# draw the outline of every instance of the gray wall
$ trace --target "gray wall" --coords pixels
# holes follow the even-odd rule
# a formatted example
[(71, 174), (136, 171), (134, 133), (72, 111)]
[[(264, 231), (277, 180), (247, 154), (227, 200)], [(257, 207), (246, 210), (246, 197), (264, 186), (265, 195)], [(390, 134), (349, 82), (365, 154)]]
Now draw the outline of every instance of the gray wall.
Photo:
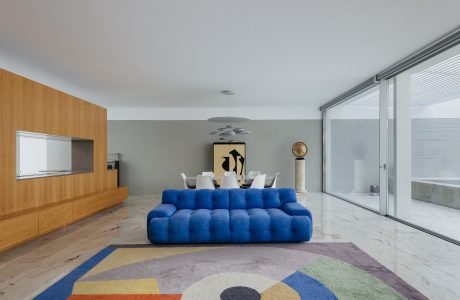
[(93, 170), (94, 140), (72, 140), (72, 170), (75, 171), (91, 171)]
[(460, 119), (455, 119), (416, 119), (412, 120), (412, 141), (411, 145), (412, 159), (412, 177), (426, 177), (431, 178), (437, 177), (446, 178), (460, 178)]
[[(120, 180), (122, 185), (127, 185), (131, 195), (156, 194), (167, 188), (182, 188), (181, 179), (179, 173), (183, 172), (189, 176), (195, 176), (205, 170), (212, 170), (213, 166), (212, 144), (215, 140), (207, 134), (215, 129), (220, 125), (202, 121), (108, 121), (108, 146), (109, 152), (121, 152)], [(321, 120), (268, 120), (266, 121), (252, 121), (241, 125), (246, 128), (252, 130), (253, 134), (245, 137), (246, 147), (247, 170), (259, 170), (270, 175), (280, 171), (279, 187), (294, 187), (294, 158), (291, 152), (291, 145), (298, 140), (306, 142), (309, 148), (309, 152), (306, 159), (306, 183), (308, 191), (321, 191), (322, 181), (322, 137)]]

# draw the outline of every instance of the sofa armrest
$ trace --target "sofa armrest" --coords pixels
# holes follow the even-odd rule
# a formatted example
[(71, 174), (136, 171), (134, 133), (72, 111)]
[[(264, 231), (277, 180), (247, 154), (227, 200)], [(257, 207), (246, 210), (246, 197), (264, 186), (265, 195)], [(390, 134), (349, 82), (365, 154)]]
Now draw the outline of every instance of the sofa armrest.
[(170, 217), (171, 216), (177, 211), (176, 206), (172, 204), (161, 204), (157, 206), (157, 207), (150, 211), (147, 217), (147, 222), (149, 223), (152, 218)]
[(297, 202), (289, 202), (291, 203), (286, 203), (281, 206), (281, 209), (289, 215), (294, 216), (308, 216), (311, 220), (312, 218), (312, 216), (310, 211), (306, 208)]

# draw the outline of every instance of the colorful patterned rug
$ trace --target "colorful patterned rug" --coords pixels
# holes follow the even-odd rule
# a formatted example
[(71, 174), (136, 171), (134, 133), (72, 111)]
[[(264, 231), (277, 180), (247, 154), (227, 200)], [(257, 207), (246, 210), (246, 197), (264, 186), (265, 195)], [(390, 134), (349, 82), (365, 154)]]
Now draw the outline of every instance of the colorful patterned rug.
[(324, 299), (428, 299), (352, 243), (303, 243), (298, 244), (234, 245), (212, 246), (179, 246), (121, 245), (107, 247), (39, 295), (34, 299), (68, 299), (72, 300), (89, 299), (142, 299), (169, 300), (182, 299), (205, 300), (209, 299), (238, 300)]

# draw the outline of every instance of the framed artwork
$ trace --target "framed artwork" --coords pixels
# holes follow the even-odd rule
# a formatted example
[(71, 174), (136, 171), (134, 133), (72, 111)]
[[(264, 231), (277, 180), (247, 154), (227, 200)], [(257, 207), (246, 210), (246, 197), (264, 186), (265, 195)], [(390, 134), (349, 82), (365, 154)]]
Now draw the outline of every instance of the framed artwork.
[(239, 177), (245, 174), (246, 158), (246, 144), (242, 142), (238, 143), (221, 143), (217, 142), (213, 144), (214, 162), (214, 173), (217, 178), (222, 177), (225, 171), (234, 171)]

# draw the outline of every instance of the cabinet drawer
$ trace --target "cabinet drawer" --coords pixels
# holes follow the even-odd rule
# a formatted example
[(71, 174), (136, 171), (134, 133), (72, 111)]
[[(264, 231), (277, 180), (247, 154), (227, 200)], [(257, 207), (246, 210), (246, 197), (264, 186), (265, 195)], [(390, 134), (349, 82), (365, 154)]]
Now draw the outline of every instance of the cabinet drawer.
[(23, 241), (28, 240), (34, 237), (39, 234), (38, 227), (38, 215), (36, 212), (30, 214), (6, 220), (0, 222), (0, 250), (6, 249), (15, 245)]
[(66, 203), (58, 206), (43, 210), (39, 212), (39, 230), (40, 234), (62, 227), (72, 222), (72, 203)]

